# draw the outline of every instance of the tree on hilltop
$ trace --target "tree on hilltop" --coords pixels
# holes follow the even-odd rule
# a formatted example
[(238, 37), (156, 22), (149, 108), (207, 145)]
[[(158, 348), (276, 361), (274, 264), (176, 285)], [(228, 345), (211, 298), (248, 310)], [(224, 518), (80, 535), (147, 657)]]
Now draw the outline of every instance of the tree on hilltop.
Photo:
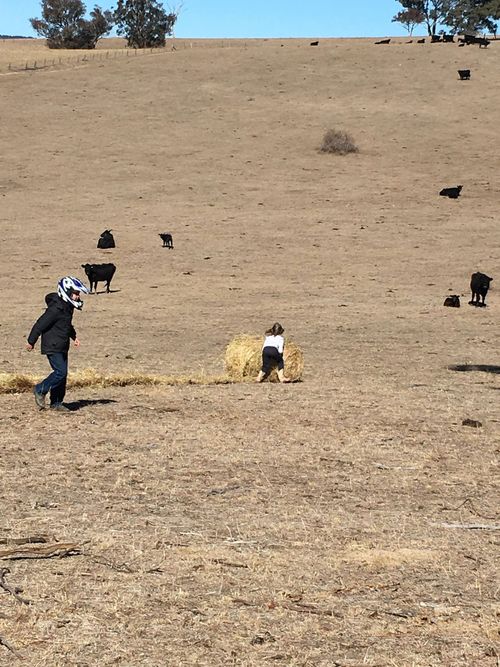
[(119, 0), (114, 15), (117, 28), (117, 34), (125, 37), (129, 46), (135, 48), (165, 47), (165, 39), (167, 35), (171, 35), (178, 15), (175, 11), (166, 12), (161, 3), (156, 0)]
[(403, 25), (406, 29), (411, 37), (415, 28), (415, 26), (424, 23), (425, 19), (423, 12), (415, 8), (411, 8), (406, 10), (401, 11), (393, 17), (392, 22), (397, 22)]
[(404, 9), (404, 10), (417, 12), (422, 15), (423, 19), (422, 22), (426, 24), (429, 36), (435, 35), (439, 23), (442, 23), (442, 20), (447, 10), (448, 0), (398, 0)]
[(113, 23), (113, 17), (112, 12), (103, 10), (96, 5), (90, 13), (90, 19), (85, 19), (86, 7), (81, 0), (41, 0), (42, 19), (34, 18), (30, 19), (31, 25), (38, 35), (46, 38), (48, 47), (55, 49), (61, 48), (70, 49), (93, 49), (100, 38), (111, 30)]
[(497, 24), (500, 19), (500, 0), (398, 0), (404, 10), (394, 17), (394, 21), (403, 22), (398, 17), (403, 17), (410, 12), (420, 13), (423, 17), (423, 22), (426, 24), (429, 36), (436, 35), (437, 25), (443, 25), (451, 28), (453, 32), (473, 32), (484, 30), (497, 34)]
[(500, 0), (448, 0), (448, 5), (446, 13), (443, 19), (443, 23), (451, 28), (454, 32), (467, 33), (473, 33), (481, 31), (486, 31), (496, 35), (498, 22), (500, 19)]

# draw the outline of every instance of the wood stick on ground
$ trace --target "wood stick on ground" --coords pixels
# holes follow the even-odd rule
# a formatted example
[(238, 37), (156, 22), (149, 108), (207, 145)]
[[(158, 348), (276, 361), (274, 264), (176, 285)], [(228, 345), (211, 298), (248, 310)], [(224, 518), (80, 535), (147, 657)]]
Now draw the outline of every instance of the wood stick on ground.
[(94, 563), (106, 566), (115, 571), (129, 573), (135, 573), (136, 571), (131, 568), (127, 563), (114, 563), (108, 559), (104, 557), (100, 556), (96, 556), (91, 558)]
[(0, 538), (0, 544), (6, 545), (10, 544), (17, 545), (22, 545), (36, 543), (46, 543), (50, 541), (50, 539), (55, 539), (44, 535), (38, 535), (36, 536), (29, 536), (25, 538)]
[(249, 567), (248, 565), (240, 563), (238, 563), (227, 561), (223, 559), (215, 558), (216, 559), (211, 559), (211, 562), (221, 565), (229, 567), (237, 568), (241, 568), (248, 569)]
[(0, 645), (4, 646), (18, 658), (18, 659), (23, 660), (23, 656), (2, 636), (0, 634)]
[(12, 595), (16, 599), (23, 604), (29, 605), (30, 601), (20, 596), (18, 592), (22, 592), (22, 589), (15, 587), (10, 586), (5, 580), (5, 575), (9, 574), (10, 570), (7, 568), (0, 568), (0, 588), (4, 590), (8, 593)]
[(494, 520), (497, 519), (497, 516), (491, 516), (485, 515), (478, 511), (473, 502), (471, 498), (466, 498), (462, 503), (455, 508), (449, 508), (450, 509), (457, 510), (467, 505), (473, 513), (482, 518), (490, 520)]
[[(340, 613), (333, 610), (320, 609), (312, 605), (298, 603), (294, 604), (283, 602), (272, 601), (270, 608), (283, 608), (292, 611), (308, 614), (342, 618)], [(252, 602), (241, 598), (233, 598), (233, 602), (239, 604), (246, 606), (259, 607), (263, 606), (263, 603)]]
[(457, 529), (480, 530), (500, 530), (500, 524), (476, 524), (450, 523), (446, 523), (445, 522), (438, 524), (433, 524), (444, 528)]
[(42, 545), (36, 544), (23, 546), (15, 548), (0, 550), (0, 560), (29, 559), (34, 559), (58, 557), (62, 558), (66, 556), (82, 554), (81, 549), (77, 543), (56, 543), (54, 544)]

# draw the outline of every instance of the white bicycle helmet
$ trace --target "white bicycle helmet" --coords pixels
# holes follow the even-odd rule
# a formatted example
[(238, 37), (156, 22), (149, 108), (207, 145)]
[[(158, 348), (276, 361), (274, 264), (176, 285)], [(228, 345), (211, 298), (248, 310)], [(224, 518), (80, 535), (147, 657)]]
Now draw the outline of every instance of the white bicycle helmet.
[(74, 292), (82, 292), (88, 295), (89, 290), (79, 279), (72, 276), (67, 276), (58, 281), (57, 291), (58, 295), (65, 301), (70, 304), (75, 308), (81, 310), (83, 306), (83, 302), (80, 300), (73, 299)]

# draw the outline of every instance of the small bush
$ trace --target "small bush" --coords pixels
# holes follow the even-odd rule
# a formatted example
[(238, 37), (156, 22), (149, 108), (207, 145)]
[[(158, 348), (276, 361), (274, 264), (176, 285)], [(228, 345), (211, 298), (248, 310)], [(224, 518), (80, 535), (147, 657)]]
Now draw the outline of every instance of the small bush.
[(358, 152), (358, 148), (349, 134), (341, 130), (334, 130), (330, 129), (324, 135), (322, 144), (320, 148), (320, 152), (331, 153), (342, 155)]

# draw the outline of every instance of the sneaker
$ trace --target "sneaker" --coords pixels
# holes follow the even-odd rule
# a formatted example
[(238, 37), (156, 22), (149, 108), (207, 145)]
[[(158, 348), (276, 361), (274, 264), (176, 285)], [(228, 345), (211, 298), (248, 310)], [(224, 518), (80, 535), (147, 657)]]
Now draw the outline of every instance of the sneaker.
[(51, 410), (63, 413), (70, 413), (71, 411), (68, 407), (61, 403), (56, 403), (58, 404), (52, 404), (50, 407)]
[(37, 392), (35, 388), (33, 391), (36, 405), (38, 406), (39, 410), (44, 410), (46, 406), (45, 405), (45, 394)]

